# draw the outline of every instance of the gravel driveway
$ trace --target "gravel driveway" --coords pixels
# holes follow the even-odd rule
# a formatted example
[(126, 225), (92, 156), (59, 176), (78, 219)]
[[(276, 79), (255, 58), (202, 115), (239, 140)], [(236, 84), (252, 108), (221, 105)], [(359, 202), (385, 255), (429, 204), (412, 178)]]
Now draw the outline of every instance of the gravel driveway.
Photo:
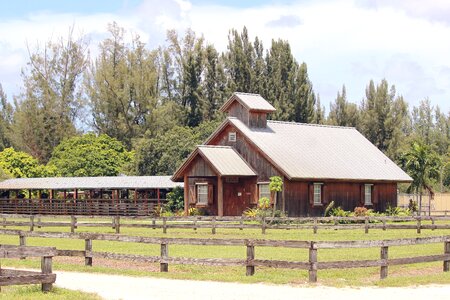
[(450, 299), (450, 285), (438, 285), (402, 288), (362, 288), (358, 289), (350, 288), (315, 287), (311, 288), (261, 284), (249, 284), (197, 281), (162, 279), (147, 277), (130, 277), (126, 276), (56, 271), (57, 277), (56, 285), (64, 288), (96, 293), (106, 299), (152, 299), (156, 300), (181, 299), (185, 300), (196, 299), (212, 299), (216, 300), (247, 299), (269, 300), (280, 299), (300, 299), (305, 300), (312, 299), (316, 300), (324, 298), (352, 300), (371, 299), (383, 300), (394, 299), (423, 300), (421, 299), (446, 300)]

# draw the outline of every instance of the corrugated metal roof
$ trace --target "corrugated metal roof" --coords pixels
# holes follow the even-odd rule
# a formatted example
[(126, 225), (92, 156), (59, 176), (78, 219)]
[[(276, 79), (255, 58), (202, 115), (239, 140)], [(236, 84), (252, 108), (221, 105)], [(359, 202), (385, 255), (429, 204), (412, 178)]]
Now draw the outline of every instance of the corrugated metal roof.
[(182, 184), (173, 182), (170, 178), (170, 176), (119, 176), (115, 177), (112, 176), (108, 177), (58, 177), (36, 178), (22, 178), (10, 179), (0, 182), (0, 189), (52, 189), (56, 190), (61, 189), (114, 189), (139, 189), (162, 188), (173, 188), (177, 186), (182, 186)]
[(224, 111), (236, 100), (246, 107), (251, 111), (258, 111), (273, 112), (276, 110), (271, 104), (258, 94), (241, 93), (235, 92), (223, 105), (220, 109), (220, 111)]
[(220, 174), (222, 176), (255, 176), (257, 175), (252, 169), (238, 153), (236, 150), (231, 147), (223, 146), (210, 146), (202, 145), (198, 146), (198, 150), (213, 166)]
[(372, 180), (397, 181), (411, 181), (410, 177), (376, 147), (354, 128), (316, 125), (287, 122), (267, 121), (267, 128), (250, 128), (238, 119), (229, 117), (229, 121), (255, 144), (271, 160), (292, 179), (312, 178), (325, 179)]

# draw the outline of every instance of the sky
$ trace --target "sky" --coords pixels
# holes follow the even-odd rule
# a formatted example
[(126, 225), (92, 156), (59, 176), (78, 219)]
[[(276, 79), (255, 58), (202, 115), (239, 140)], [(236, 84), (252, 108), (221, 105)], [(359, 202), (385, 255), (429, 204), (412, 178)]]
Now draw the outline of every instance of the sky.
[(28, 60), (28, 50), (51, 39), (67, 36), (70, 27), (74, 27), (75, 35), (86, 35), (90, 43), (91, 56), (95, 57), (100, 41), (108, 37), (107, 25), (114, 21), (127, 30), (128, 35), (138, 34), (150, 49), (165, 43), (166, 30), (173, 29), (183, 32), (190, 27), (220, 51), (226, 51), (229, 29), (234, 28), (240, 31), (246, 26), (252, 41), (256, 35), (263, 41), (265, 49), (270, 48), (272, 39), (288, 40), (295, 58), (300, 62), (306, 62), (310, 78), (327, 112), (338, 91), (345, 84), (349, 101), (359, 103), (364, 98), (366, 86), (372, 78), (377, 84), (383, 79), (396, 86), (397, 93), (403, 96), (410, 106), (416, 106), (427, 97), (433, 105), (438, 105), (446, 112), (450, 112), (450, 1), (444, 0), (294, 0), (248, 0), (217, 1), (197, 0), (33, 0), (0, 0), (2, 8), (0, 12), (0, 83), (10, 99), (22, 90), (21, 72)]

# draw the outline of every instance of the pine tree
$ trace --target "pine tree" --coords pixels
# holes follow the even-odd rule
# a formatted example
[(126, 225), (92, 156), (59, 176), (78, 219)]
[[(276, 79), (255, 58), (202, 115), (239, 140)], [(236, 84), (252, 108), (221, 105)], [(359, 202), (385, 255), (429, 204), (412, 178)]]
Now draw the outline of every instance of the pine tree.
[(295, 80), (295, 85), (294, 94), (295, 98), (294, 107), (294, 113), (295, 111), (294, 120), (297, 122), (307, 123), (311, 123), (314, 117), (315, 99), (315, 93), (314, 95), (312, 84), (308, 76), (306, 63), (302, 63), (298, 69)]
[(11, 127), (12, 123), (13, 109), (12, 105), (8, 102), (6, 93), (5, 95), (2, 85), (0, 83), (0, 151), (6, 148), (11, 147), (11, 134), (12, 136)]
[(335, 102), (330, 104), (330, 112), (328, 118), (328, 123), (332, 125), (341, 126), (345, 126), (356, 127), (358, 123), (359, 116), (359, 112), (356, 104), (348, 102), (347, 99), (345, 84), (344, 86), (343, 84), (342, 91), (337, 93), (337, 98), (336, 96)]

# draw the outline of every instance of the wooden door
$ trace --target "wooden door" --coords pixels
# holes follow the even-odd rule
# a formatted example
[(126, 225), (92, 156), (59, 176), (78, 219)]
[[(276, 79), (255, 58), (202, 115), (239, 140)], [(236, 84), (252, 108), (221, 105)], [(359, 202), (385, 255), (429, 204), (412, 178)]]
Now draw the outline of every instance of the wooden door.
[(242, 214), (250, 205), (251, 196), (249, 196), (249, 193), (245, 191), (244, 185), (240, 183), (225, 183), (224, 181), (223, 188), (224, 214), (224, 216), (241, 216)]

